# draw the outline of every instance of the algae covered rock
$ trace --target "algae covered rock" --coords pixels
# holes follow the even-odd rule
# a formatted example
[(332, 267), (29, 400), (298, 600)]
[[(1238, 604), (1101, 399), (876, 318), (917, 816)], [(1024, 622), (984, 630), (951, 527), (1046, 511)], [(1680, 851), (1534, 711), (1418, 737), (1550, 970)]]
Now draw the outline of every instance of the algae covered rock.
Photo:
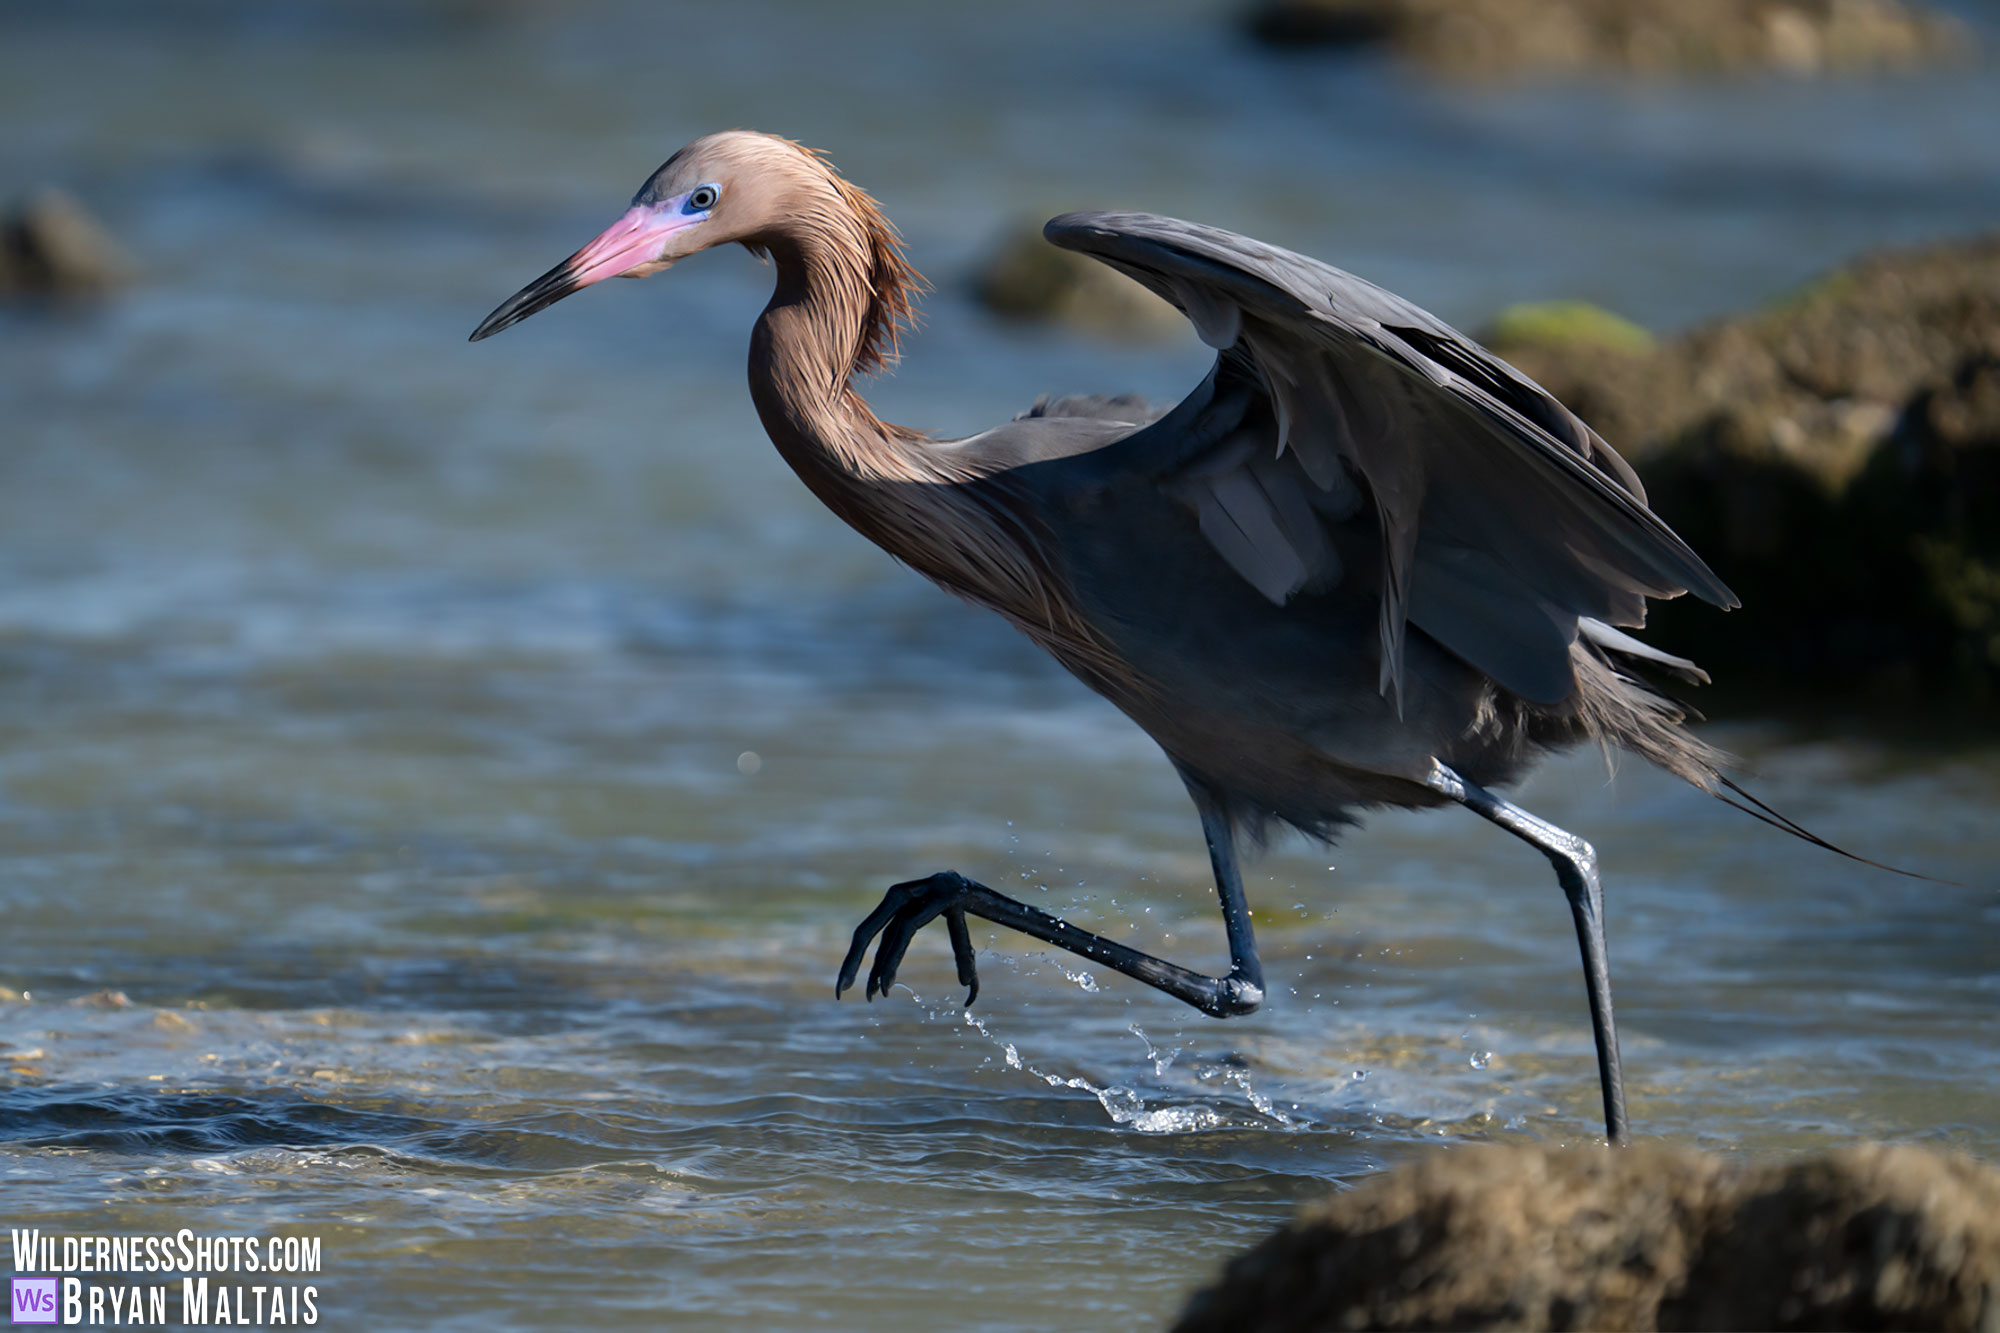
[(1180, 1333), (1300, 1333), (1340, 1329), (1928, 1329), (1986, 1333), (2000, 1317), (2000, 1173), (1966, 1158), (1910, 1147), (1863, 1146), (1790, 1164), (1746, 1165), (1689, 1150), (1644, 1144), (1629, 1150), (1478, 1147), (1440, 1152), (1302, 1210), (1293, 1223), (1228, 1264), (1218, 1283), (1194, 1296), (1176, 1328)]
[(1973, 40), (1961, 22), (1906, 0), (1576, 0), (1261, 0), (1245, 14), (1248, 32), (1267, 44), (1286, 47), (1380, 45), (1448, 74), (1475, 77), (1610, 70), (1657, 74), (1776, 70), (1797, 74), (1837, 71), (1908, 69), (1969, 54)]
[(1632, 355), (1650, 354), (1656, 343), (1650, 331), (1612, 312), (1583, 301), (1559, 300), (1516, 304), (1501, 311), (1484, 335), (1489, 342), (1518, 345), (1530, 344), (1558, 349), (1600, 349)]
[(1662, 414), (1662, 396), (1677, 392), (1677, 386), (1659, 380), (1658, 343), (1648, 331), (1616, 314), (1581, 301), (1552, 301), (1509, 306), (1479, 333), (1480, 340), (1552, 392), (1630, 459), (1629, 442), (1651, 437)]
[(1518, 320), (1490, 330), (1491, 346), (1569, 404), (1636, 465), (1658, 510), (1742, 597), (1744, 609), (1726, 616), (1676, 601), (1654, 606), (1654, 636), (1750, 692), (1867, 686), (1892, 695), (1948, 697), (1984, 708), (2000, 705), (2000, 235), (1867, 257), (1764, 309), (1707, 325), (1641, 352), (1583, 339), (1553, 338)]

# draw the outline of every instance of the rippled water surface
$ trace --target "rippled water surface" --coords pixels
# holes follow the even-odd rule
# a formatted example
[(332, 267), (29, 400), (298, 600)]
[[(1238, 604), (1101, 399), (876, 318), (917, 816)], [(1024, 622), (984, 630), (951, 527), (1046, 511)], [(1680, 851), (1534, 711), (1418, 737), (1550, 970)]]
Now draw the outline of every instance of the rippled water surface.
[[(742, 348), (770, 277), (743, 255), (710, 255), (650, 284), (610, 284), (477, 348), (462, 339), (489, 307), (599, 229), (668, 151), (702, 130), (748, 123), (818, 143), (882, 196), (940, 289), (903, 372), (874, 392), (896, 420), (969, 431), (1054, 390), (1183, 390), (1207, 359), (1192, 340), (1128, 349), (991, 323), (963, 298), (965, 267), (1005, 220), (1080, 206), (1142, 206), (1227, 224), (1330, 257), (1472, 326), (1508, 299), (1581, 294), (1665, 328), (1766, 297), (1863, 247), (1965, 232), (2000, 219), (2000, 84), (1978, 69), (1902, 81), (1454, 91), (1367, 61), (1276, 60), (1233, 42), (1220, 11), (1198, 5), (824, 6), (756, 1), (690, 10), (575, 4), (13, 5), (0, 20), (0, 185), (59, 179), (88, 199), (145, 265), (145, 281), (108, 306), (0, 314), (0, 1146), (0, 1213), (55, 1232), (282, 1231), (323, 1237), (322, 1320), (332, 1326), (1146, 1327), (1301, 1199), (1444, 1142), (1588, 1139), (1597, 1129), (1591, 1045), (1566, 910), (1540, 858), (1467, 814), (1383, 817), (1334, 853), (1286, 843), (1250, 872), (1274, 1001), (1229, 1025), (995, 931), (978, 1009), (961, 1010), (942, 939), (922, 938), (886, 1001), (831, 998), (846, 934), (892, 879), (952, 865), (1140, 946), (1203, 965), (1222, 954), (1196, 821), (1151, 743), (1008, 631), (899, 570), (821, 511), (762, 439), (742, 386)], [(1999, 1153), (2000, 749), (1976, 738), (1892, 744), (1889, 727), (1737, 723), (1716, 729), (1776, 806), (1862, 850), (1969, 886), (1899, 880), (1796, 844), (1652, 772), (1583, 755), (1547, 767), (1520, 799), (1602, 849), (1634, 1116), (1647, 1133), (1753, 1154), (1874, 1136)]]

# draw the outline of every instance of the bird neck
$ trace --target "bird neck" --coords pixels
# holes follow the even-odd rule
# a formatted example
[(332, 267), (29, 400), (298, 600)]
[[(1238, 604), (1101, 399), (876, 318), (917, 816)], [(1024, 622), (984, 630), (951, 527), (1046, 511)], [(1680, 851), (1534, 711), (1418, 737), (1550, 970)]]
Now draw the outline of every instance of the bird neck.
[(929, 436), (879, 420), (852, 386), (853, 375), (879, 367), (893, 354), (895, 325), (909, 314), (909, 295), (920, 279), (902, 263), (893, 235), (863, 195), (859, 209), (757, 241), (778, 268), (775, 291), (753, 334), (749, 371), (753, 399), (766, 430), (786, 461), (828, 508), (876, 545), (941, 585), (1006, 617), (1089, 680), (1115, 676), (1118, 662), (1052, 582), (1038, 538), (1009, 507), (983, 491), (961, 452), (939, 447)]
[(895, 358), (898, 326), (909, 318), (912, 298), (923, 282), (904, 260), (896, 233), (870, 197), (829, 171), (800, 189), (780, 226), (755, 240), (753, 247), (768, 252), (778, 272), (774, 293), (753, 334), (749, 371), (752, 395), (767, 431), (792, 467), (837, 510), (823, 483), (938, 479), (925, 464), (922, 435), (879, 420), (853, 387), (854, 376), (882, 368)]

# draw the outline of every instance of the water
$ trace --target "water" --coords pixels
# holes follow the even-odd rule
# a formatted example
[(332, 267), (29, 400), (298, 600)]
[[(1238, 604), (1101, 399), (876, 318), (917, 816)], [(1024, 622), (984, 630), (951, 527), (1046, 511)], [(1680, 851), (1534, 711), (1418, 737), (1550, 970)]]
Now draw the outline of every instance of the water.
[[(0, 1214), (56, 1232), (253, 1232), (320, 1236), (322, 1323), (341, 1328), (638, 1326), (1125, 1327), (1158, 1323), (1221, 1261), (1313, 1194), (1441, 1145), (1484, 1139), (1590, 1140), (1598, 1126), (1590, 1041), (1566, 910), (1540, 858), (1470, 816), (1385, 817), (1333, 853), (1286, 844), (1250, 872), (1273, 1003), (1227, 1026), (1005, 933), (983, 932), (981, 1005), (963, 1013), (942, 939), (922, 937), (887, 1000), (831, 999), (846, 934), (892, 879), (951, 865), (1145, 948), (1213, 964), (1221, 946), (1194, 818), (1151, 744), (1005, 629), (901, 572), (819, 510), (763, 441), (742, 388), (742, 351), (769, 274), (743, 255), (710, 255), (650, 284), (609, 284), (476, 348), (462, 339), (488, 308), (604, 225), (661, 157), (702, 130), (751, 123), (821, 144), (886, 202), (940, 288), (903, 372), (873, 391), (890, 418), (969, 431), (1053, 390), (1184, 389), (1206, 361), (1194, 340), (1130, 349), (991, 324), (963, 298), (965, 266), (1006, 219), (1088, 204), (1151, 207), (1243, 228), (1361, 270), (1469, 325), (1510, 299), (1581, 294), (1665, 329), (1769, 295), (1864, 247), (1989, 227), (2000, 214), (2000, 81), (1977, 69), (1903, 81), (1449, 90), (1365, 61), (1275, 61), (1229, 40), (1206, 5), (1010, 6), (1004, 18), (918, 5), (384, 4), (17, 4), (0, 23), (0, 182), (60, 179), (83, 194), (145, 263), (146, 282), (105, 308), (0, 314), (0, 985)], [(1857, 848), (1971, 887), (1904, 881), (1814, 852), (1631, 763), (1610, 784), (1594, 755), (1550, 765), (1521, 799), (1603, 849), (1634, 1117), (1647, 1134), (1753, 1155), (1879, 1137), (2000, 1153), (1998, 747), (1885, 739), (1850, 725), (1742, 721), (1716, 729), (1777, 806)]]

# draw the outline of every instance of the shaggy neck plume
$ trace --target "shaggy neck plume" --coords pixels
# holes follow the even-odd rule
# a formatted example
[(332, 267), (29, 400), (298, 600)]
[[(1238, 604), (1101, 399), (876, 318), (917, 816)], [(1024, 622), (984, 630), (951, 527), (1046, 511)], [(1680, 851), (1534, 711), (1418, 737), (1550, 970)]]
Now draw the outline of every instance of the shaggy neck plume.
[(878, 420), (853, 387), (853, 376), (883, 369), (896, 358), (898, 332), (911, 318), (913, 294), (923, 282), (903, 257), (899, 238), (872, 199), (836, 176), (816, 158), (801, 150), (798, 184), (781, 220), (752, 244), (772, 258), (777, 270), (776, 289), (754, 332), (749, 370), (753, 399), (772, 439), (803, 480), (847, 518), (850, 499), (836, 500), (831, 492), (846, 492), (843, 481), (936, 480), (917, 434)]
[(921, 280), (903, 258), (898, 237), (873, 200), (802, 151), (796, 186), (778, 221), (751, 243), (769, 254), (778, 269), (774, 293), (753, 334), (750, 362), (751, 392), (766, 430), (793, 470), (831, 510), (875, 544), (953, 592), (1001, 613), (1089, 679), (1102, 674), (1109, 653), (1057, 592), (1043, 565), (1036, 538), (996, 497), (959, 483), (975, 480), (957, 454), (921, 434), (879, 420), (851, 385), (853, 377), (889, 365)]

